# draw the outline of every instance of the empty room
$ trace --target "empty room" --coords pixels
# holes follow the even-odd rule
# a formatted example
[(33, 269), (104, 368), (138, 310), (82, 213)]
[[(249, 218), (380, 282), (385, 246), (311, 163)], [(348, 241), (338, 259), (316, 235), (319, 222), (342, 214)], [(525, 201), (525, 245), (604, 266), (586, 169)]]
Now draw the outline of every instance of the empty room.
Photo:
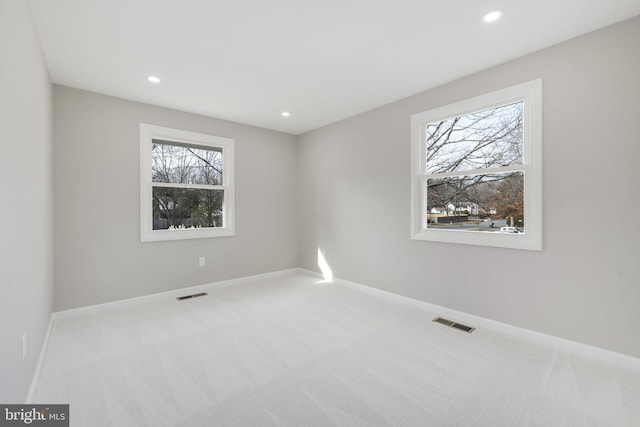
[(640, 225), (635, 222), (640, 208), (640, 4), (637, 0), (497, 1), (302, 1), (0, 0), (0, 176), (5, 188), (0, 217), (0, 425), (100, 427), (227, 426), (640, 426)]

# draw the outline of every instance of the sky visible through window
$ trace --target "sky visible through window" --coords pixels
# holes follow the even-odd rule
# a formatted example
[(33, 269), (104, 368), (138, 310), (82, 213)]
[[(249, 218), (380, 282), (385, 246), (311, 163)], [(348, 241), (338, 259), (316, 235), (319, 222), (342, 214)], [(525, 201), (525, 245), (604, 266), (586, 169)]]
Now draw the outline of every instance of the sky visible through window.
[(204, 147), (189, 145), (178, 145), (174, 142), (154, 140), (152, 146), (152, 176), (153, 182), (222, 185), (222, 150), (218, 148)]
[[(154, 185), (152, 190), (153, 210), (153, 229), (182, 229), (223, 226), (223, 216), (224, 190), (205, 187), (223, 185), (223, 168), (222, 149), (213, 147), (203, 147), (153, 139), (152, 147), (152, 181), (159, 184)], [(167, 184), (177, 184), (181, 186), (172, 186)]]
[(425, 130), (427, 187), (426, 185), (427, 216), (426, 221), (428, 228), (474, 231), (507, 231), (501, 227), (510, 227), (509, 232), (524, 232), (524, 172), (516, 170), (501, 171), (500, 168), (521, 165), (523, 161), (523, 101), (426, 124)]

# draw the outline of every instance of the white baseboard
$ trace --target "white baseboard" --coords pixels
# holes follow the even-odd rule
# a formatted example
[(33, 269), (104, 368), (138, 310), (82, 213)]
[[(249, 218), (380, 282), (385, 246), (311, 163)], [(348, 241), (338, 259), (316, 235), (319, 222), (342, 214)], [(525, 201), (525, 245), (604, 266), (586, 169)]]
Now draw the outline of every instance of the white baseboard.
[(33, 403), (33, 399), (38, 385), (43, 367), (45, 358), (49, 343), (53, 324), (53, 313), (50, 317), (48, 327), (41, 347), (39, 356), (35, 371), (33, 375), (32, 379), (27, 395), (25, 399), (25, 404), (29, 404)]
[(68, 318), (93, 313), (97, 313), (125, 307), (136, 307), (157, 300), (171, 298), (176, 298), (183, 295), (188, 295), (238, 284), (276, 277), (287, 275), (300, 270), (297, 268), (289, 269), (249, 276), (183, 288), (115, 301), (71, 309), (54, 312), (52, 316), (55, 318)]
[[(622, 368), (640, 372), (640, 358), (638, 358), (582, 343), (520, 327), (482, 317), (393, 293), (354, 282), (334, 277), (333, 283), (340, 284), (375, 294), (381, 295), (428, 310), (457, 322), (468, 324), (473, 327), (491, 329), (518, 338), (549, 346), (591, 359), (613, 364)], [(298, 270), (320, 278), (324, 277), (320, 273), (306, 269), (300, 268)]]

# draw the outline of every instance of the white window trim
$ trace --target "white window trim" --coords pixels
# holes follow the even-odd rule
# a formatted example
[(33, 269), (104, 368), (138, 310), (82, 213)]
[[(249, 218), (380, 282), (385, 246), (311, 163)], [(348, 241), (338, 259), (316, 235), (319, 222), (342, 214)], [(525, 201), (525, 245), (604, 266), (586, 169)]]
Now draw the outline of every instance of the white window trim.
[[(140, 236), (141, 242), (147, 242), (230, 236), (234, 236), (234, 143), (233, 139), (181, 130), (140, 123)], [(223, 215), (223, 227), (199, 228), (180, 230), (153, 230), (152, 219), (152, 191), (153, 185), (162, 186), (181, 187), (181, 184), (174, 184), (152, 183), (152, 139), (159, 139), (200, 146), (221, 148), (223, 161), (223, 185), (217, 187), (224, 190)]]
[[(418, 240), (533, 250), (542, 250), (542, 80), (538, 79), (455, 103), (412, 115), (411, 120), (412, 147), (411, 164), (412, 181), (411, 190), (411, 239)], [(426, 185), (424, 176), (426, 157), (425, 126), (430, 123), (519, 101), (524, 101), (524, 155), (523, 164), (513, 168), (524, 171), (524, 209), (526, 232), (522, 234), (507, 234), (496, 232), (441, 230), (424, 227), (426, 207)], [(508, 167), (497, 172), (512, 168)]]

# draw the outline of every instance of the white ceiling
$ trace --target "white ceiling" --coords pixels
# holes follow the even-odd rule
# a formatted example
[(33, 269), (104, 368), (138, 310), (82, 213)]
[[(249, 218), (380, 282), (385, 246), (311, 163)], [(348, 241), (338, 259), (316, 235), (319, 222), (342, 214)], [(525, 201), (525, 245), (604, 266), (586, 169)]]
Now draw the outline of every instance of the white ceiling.
[[(250, 0), (30, 0), (36, 25), (53, 82), (105, 94), (296, 134), (304, 132), (388, 103), (596, 29), (640, 14), (639, 0)], [(493, 9), (504, 9), (504, 19), (492, 24), (483, 23), (482, 16)], [(146, 81), (150, 74), (163, 79), (157, 86)], [(281, 111), (291, 111), (291, 117), (282, 118)]]

